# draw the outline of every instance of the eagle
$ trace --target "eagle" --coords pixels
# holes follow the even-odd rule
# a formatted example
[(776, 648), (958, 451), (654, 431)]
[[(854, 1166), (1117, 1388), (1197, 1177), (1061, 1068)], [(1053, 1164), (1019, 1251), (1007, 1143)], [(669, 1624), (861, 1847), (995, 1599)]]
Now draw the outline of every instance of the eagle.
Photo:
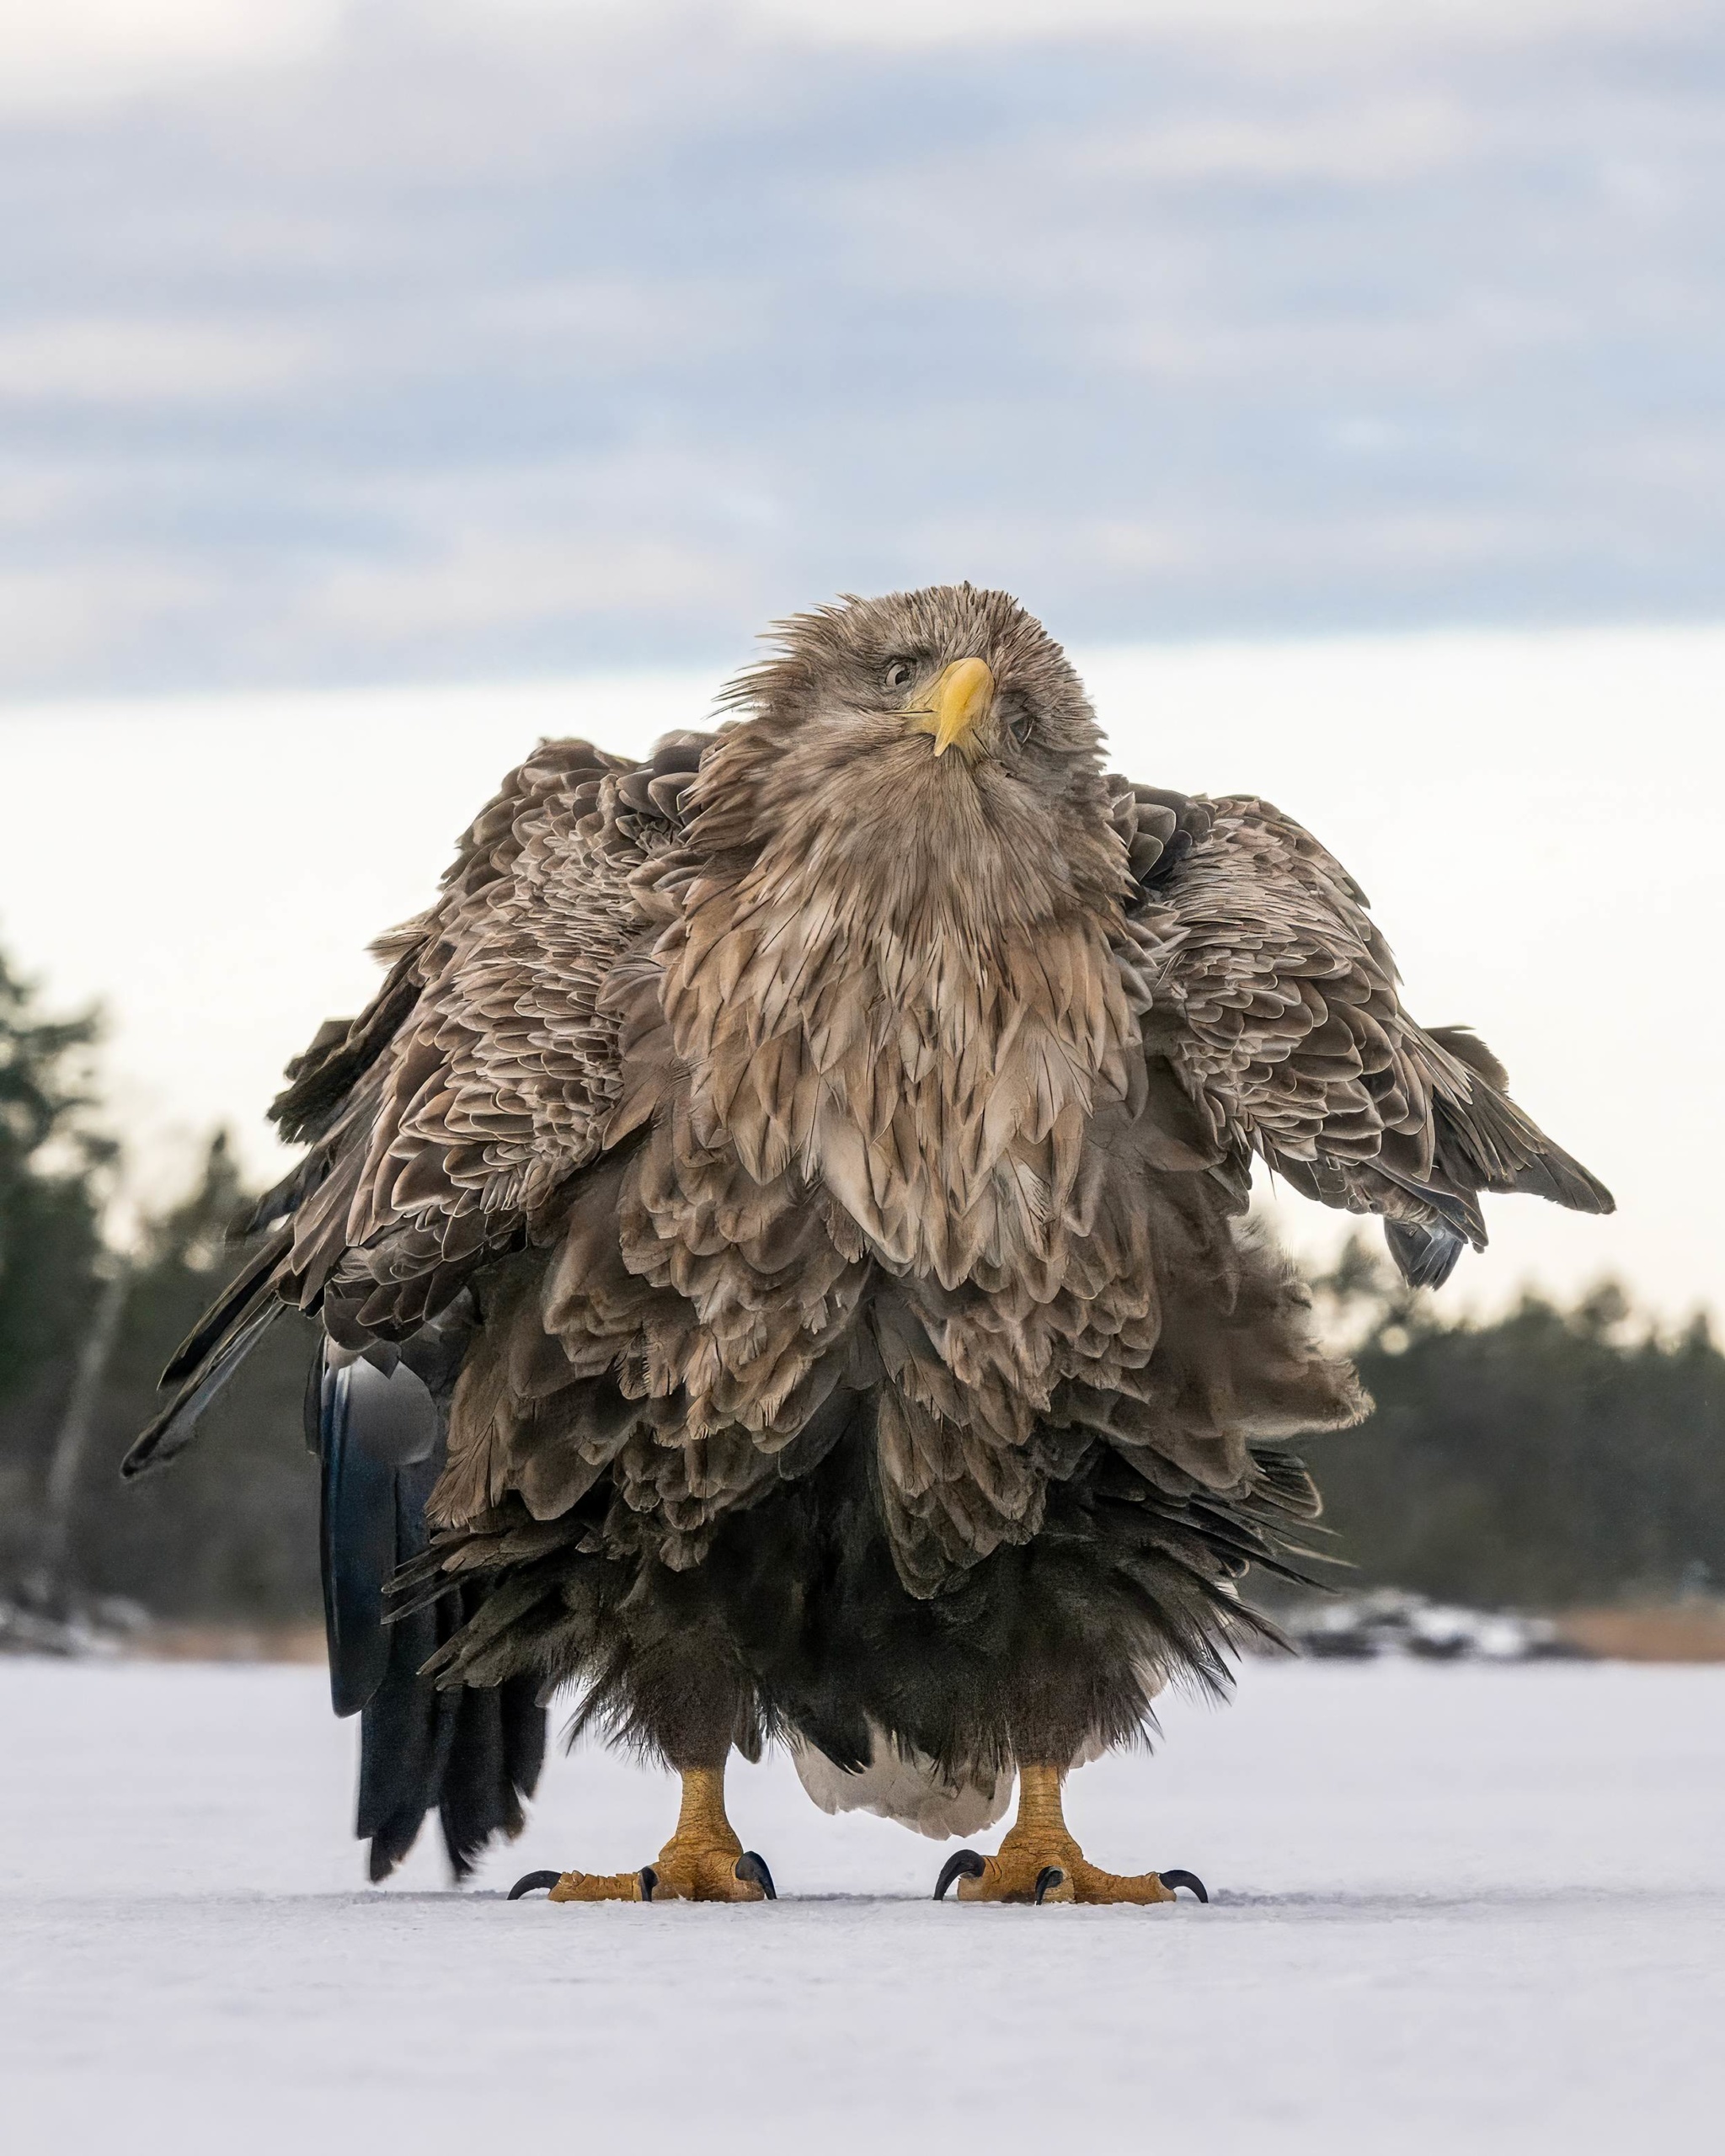
[(1061, 1785), (1072, 1767), (1145, 1733), (1171, 1682), (1224, 1689), (1233, 1653), (1274, 1630), (1240, 1593), (1247, 1570), (1301, 1577), (1319, 1497), (1289, 1439), (1356, 1423), (1370, 1409), (1354, 1369), (1316, 1337), (1308, 1290), (1247, 1213), (1255, 1162), (1322, 1205), (1378, 1216), (1404, 1278), (1435, 1288), (1486, 1235), (1481, 1194), (1527, 1192), (1580, 1212), (1610, 1212), (1610, 1194), (1514, 1104), (1503, 1068), (1471, 1031), (1417, 1024), (1361, 889), (1314, 836), (1259, 798), (1194, 798), (1108, 774), (1097, 719), (1063, 649), (1009, 594), (964, 584), (835, 602), (779, 624), (766, 656), (724, 691), (715, 730), (671, 734), (641, 763), (570, 739), (542, 741), (471, 825), (430, 908), (372, 947), (388, 971), (367, 1010), (318, 1031), (270, 1113), (304, 1156), (257, 1209), (255, 1251), (166, 1370), (175, 1394), (127, 1454), (128, 1475), (170, 1460), (265, 1327), (290, 1308), (320, 1326), (307, 1414), (323, 1477), (323, 1552), (334, 1705), (363, 1716), (358, 1830), (382, 1877), (435, 1809), (457, 1877), (494, 1834), (517, 1833), (542, 1758), (548, 1702), (570, 1687), (582, 1730), (639, 1750), (681, 1778), (676, 1831), (638, 1870), (529, 1874), (556, 1901), (772, 1898), (772, 1875), (726, 1815), (726, 1762), (783, 1742), (818, 1806), (874, 1810), (932, 1836), (972, 1837), (1018, 1807), (996, 1854), (958, 1850), (939, 1875), (964, 1900), (1166, 1903), (1191, 1874), (1101, 1870), (1066, 1829)]

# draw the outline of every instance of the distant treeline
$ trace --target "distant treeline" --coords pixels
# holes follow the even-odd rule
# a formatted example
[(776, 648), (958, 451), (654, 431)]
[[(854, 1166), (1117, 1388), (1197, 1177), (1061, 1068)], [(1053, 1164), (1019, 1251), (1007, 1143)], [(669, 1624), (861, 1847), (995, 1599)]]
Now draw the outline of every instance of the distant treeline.
[[(240, 1256), (223, 1239), (247, 1198), (222, 1140), (211, 1145), (200, 1186), (183, 1204), (147, 1224), (136, 1247), (122, 1255), (105, 1249), (99, 1230), (114, 1148), (103, 1139), (87, 1070), (93, 1022), (45, 1023), (31, 994), (0, 958), (0, 1592), (126, 1597), (163, 1619), (280, 1624), (308, 1619), (319, 1609), (316, 1468), (302, 1442), (302, 1401), (314, 1333), (296, 1317), (279, 1322), (206, 1419), (200, 1441), (168, 1472), (131, 1486), (119, 1481), (119, 1460), (157, 1403), (157, 1374)], [(55, 1541), (54, 1465), (77, 1408), (81, 1362), (89, 1385), (88, 1424), (64, 1499), (65, 1559), (44, 1582), (43, 1564)], [(100, 1331), (104, 1296), (119, 1300), (110, 1347), (93, 1371), (89, 1348)]]
[(1445, 1321), (1443, 1294), (1408, 1294), (1362, 1235), (1349, 1243), (1336, 1271), (1316, 1284), (1354, 1352), (1376, 1412), (1354, 1431), (1311, 1439), (1301, 1448), (1324, 1492), (1329, 1550), (1357, 1569), (1329, 1576), (1335, 1585), (1392, 1584), (1482, 1605), (1548, 1609), (1725, 1590), (1725, 1357), (1700, 1315), (1673, 1338), (1637, 1319), (1621, 1289), (1606, 1283), (1567, 1310), (1533, 1296), (1489, 1325)]
[[(302, 1401), (314, 1334), (309, 1324), (285, 1319), (208, 1417), (200, 1442), (169, 1471), (131, 1486), (119, 1483), (119, 1458), (156, 1405), (155, 1375), (239, 1256), (222, 1238), (247, 1199), (224, 1145), (212, 1145), (199, 1188), (120, 1254), (104, 1247), (99, 1227), (113, 1156), (87, 1076), (93, 1022), (44, 1021), (33, 995), (0, 959), (0, 1591), (39, 1590), (62, 1521), (65, 1551), (47, 1583), (85, 1597), (125, 1596), (166, 1620), (275, 1624), (312, 1618), (318, 1608), (316, 1476), (302, 1438)], [(1604, 1287), (1568, 1311), (1532, 1299), (1492, 1325), (1446, 1324), (1442, 1298), (1406, 1296), (1363, 1236), (1315, 1287), (1325, 1320), (1353, 1342), (1377, 1412), (1358, 1431), (1314, 1439), (1302, 1448), (1327, 1497), (1325, 1550), (1355, 1568), (1326, 1574), (1337, 1585), (1395, 1584), (1478, 1604), (1536, 1609), (1675, 1594), (1725, 1585), (1725, 1358), (1700, 1319), (1674, 1339), (1637, 1323), (1620, 1291)]]

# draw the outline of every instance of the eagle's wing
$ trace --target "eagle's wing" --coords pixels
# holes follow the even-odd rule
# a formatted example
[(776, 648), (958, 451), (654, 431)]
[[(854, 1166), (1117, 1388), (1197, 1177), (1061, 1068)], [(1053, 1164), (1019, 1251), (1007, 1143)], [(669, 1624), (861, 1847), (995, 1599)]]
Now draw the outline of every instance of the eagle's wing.
[(657, 931), (640, 894), (682, 834), (681, 803), (713, 734), (671, 735), (638, 766), (576, 740), (547, 741), (513, 773), (465, 835), (434, 905), (377, 946), (391, 969), (376, 998), (357, 1019), (328, 1023), (287, 1073), (291, 1082), (270, 1110), (285, 1138), (310, 1144), (307, 1156), (259, 1209), (270, 1240), (175, 1355), (162, 1380), (181, 1389), (127, 1455), (129, 1474), (170, 1459), (263, 1327), (285, 1303), (317, 1312), (339, 1345), (403, 1340), (455, 1301), (476, 1265), (528, 1237), (571, 1175), (596, 1155), (623, 1081), (620, 1033), (628, 1015), (607, 1006), (604, 992), (620, 964)]
[(1311, 834), (1270, 805), (1251, 796), (1194, 801), (1115, 781), (1114, 820), (1127, 846), (1134, 877), (1125, 966), (1140, 1005), (1147, 1048), (1167, 1059), (1236, 1166), (1255, 1152), (1302, 1193), (1343, 1209), (1384, 1215), (1392, 1256), (1414, 1284), (1440, 1284), (1466, 1243), (1485, 1246), (1479, 1193), (1529, 1192), (1580, 1212), (1610, 1212), (1614, 1202), (1604, 1186), (1546, 1136), (1508, 1097), (1503, 1067), (1466, 1027), (1422, 1028), (1401, 1004), (1396, 964), (1354, 879)]

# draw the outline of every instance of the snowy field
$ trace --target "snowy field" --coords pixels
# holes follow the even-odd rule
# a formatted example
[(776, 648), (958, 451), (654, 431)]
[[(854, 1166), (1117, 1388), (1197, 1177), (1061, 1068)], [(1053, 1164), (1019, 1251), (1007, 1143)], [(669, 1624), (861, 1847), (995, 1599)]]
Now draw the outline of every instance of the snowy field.
[(1252, 1665), (1231, 1710), (1173, 1705), (1163, 1751), (1088, 1768), (1071, 1785), (1069, 1817), (1094, 1859), (1119, 1869), (1184, 1865), (1208, 1880), (1210, 1908), (985, 1909), (927, 1901), (943, 1848), (871, 1819), (828, 1820), (807, 1804), (783, 1760), (732, 1772), (732, 1812), (745, 1842), (767, 1854), (784, 1897), (774, 1907), (558, 1907), (501, 1898), (517, 1873), (545, 1865), (620, 1869), (649, 1858), (671, 1823), (671, 1785), (591, 1751), (554, 1758), (530, 1831), (461, 1896), (446, 1892), (430, 1849), (386, 1890), (363, 1890), (347, 1825), (354, 1731), (332, 1721), (314, 1669), (0, 1663), (0, 2136), (10, 2156), (463, 2151), (1037, 2150), (1570, 2152), (1713, 2147), (1725, 2095), (1725, 1668)]

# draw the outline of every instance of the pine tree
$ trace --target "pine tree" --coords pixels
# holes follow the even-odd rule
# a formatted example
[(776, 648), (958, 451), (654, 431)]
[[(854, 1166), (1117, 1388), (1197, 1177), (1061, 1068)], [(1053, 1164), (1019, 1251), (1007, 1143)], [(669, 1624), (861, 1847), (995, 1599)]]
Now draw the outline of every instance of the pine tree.
[(0, 953), (0, 1403), (16, 1402), (75, 1342), (90, 1302), (99, 1247), (99, 1174), (115, 1150), (90, 1129), (88, 1053), (98, 1034), (94, 1013), (54, 1022), (40, 1016), (33, 985), (19, 978)]
[(0, 1582), (19, 1577), (35, 1556), (48, 1459), (99, 1292), (104, 1174), (115, 1150), (92, 1127), (89, 1055), (99, 1027), (93, 1012), (56, 1021), (42, 1015), (34, 985), (20, 977), (0, 953)]
[(198, 1182), (185, 1199), (147, 1224), (129, 1264), (125, 1310), (78, 1491), (71, 1555), (75, 1577), (89, 1591), (123, 1595), (165, 1618), (198, 1622), (295, 1623), (315, 1619), (320, 1605), (317, 1550), (318, 1476), (303, 1438), (302, 1403), (314, 1342), (306, 1321), (285, 1314), (254, 1353), (232, 1385), (206, 1415), (196, 1444), (168, 1470), (129, 1485), (119, 1480), (118, 1461), (158, 1404), (157, 1379), (164, 1363), (230, 1274), (251, 1254), (230, 1242), (230, 1230), (252, 1204), (223, 1133), (211, 1141)]
[(1334, 1272), (1315, 1284), (1352, 1340), (1376, 1412), (1359, 1430), (1311, 1440), (1304, 1449), (1324, 1493), (1332, 1550), (1358, 1568), (1341, 1586), (1391, 1584), (1474, 1604), (1549, 1609), (1625, 1598), (1657, 1600), (1725, 1583), (1725, 1361), (1703, 1317), (1673, 1339), (1637, 1317), (1619, 1285), (1605, 1282), (1567, 1312), (1534, 1294), (1493, 1323), (1445, 1323), (1432, 1296), (1408, 1296), (1358, 1237)]

